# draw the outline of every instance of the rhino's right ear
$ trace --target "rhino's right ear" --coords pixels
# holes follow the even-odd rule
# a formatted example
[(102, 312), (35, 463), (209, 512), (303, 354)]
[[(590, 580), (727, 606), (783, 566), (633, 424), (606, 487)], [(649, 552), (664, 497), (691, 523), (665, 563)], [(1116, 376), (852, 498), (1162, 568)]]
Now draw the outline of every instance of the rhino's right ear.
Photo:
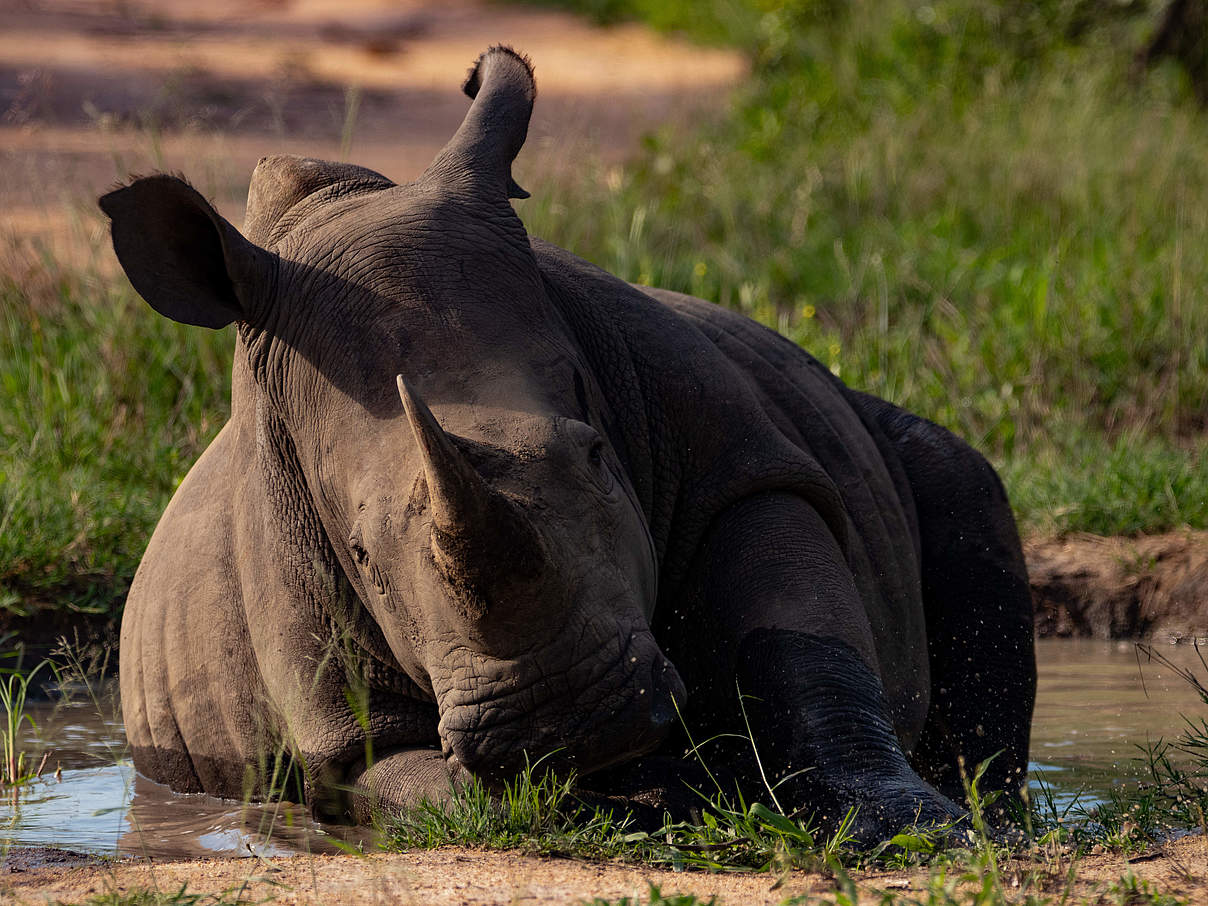
[(157, 175), (138, 179), (99, 198), (99, 205), (111, 220), (113, 247), (120, 263), (137, 292), (158, 312), (178, 322), (217, 329), (238, 320), (253, 320), (256, 306), (272, 277), (271, 255), (248, 241), (184, 180), (168, 175)]

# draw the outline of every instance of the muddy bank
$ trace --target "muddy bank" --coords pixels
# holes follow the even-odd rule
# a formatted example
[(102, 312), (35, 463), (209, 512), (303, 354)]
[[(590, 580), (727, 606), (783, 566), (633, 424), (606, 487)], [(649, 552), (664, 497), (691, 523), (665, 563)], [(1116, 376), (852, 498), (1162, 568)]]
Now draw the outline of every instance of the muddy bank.
[(1037, 631), (1041, 637), (1145, 638), (1164, 642), (1208, 638), (1208, 532), (1187, 531), (1134, 538), (1107, 538), (1082, 534), (1059, 539), (1033, 539), (1024, 544), (1036, 611)]
[[(710, 874), (661, 870), (639, 865), (600, 863), (448, 848), (431, 852), (229, 860), (205, 860), (151, 864), (144, 862), (109, 863), (98, 860), (78, 864), (48, 862), (23, 868), (10, 861), (0, 873), (0, 898), (12, 903), (78, 902), (100, 895), (146, 889), (177, 891), (185, 884), (190, 894), (240, 894), (245, 902), (271, 901), (282, 904), (375, 903), (389, 902), (468, 904), (479, 906), (520, 903), (533, 905), (574, 903), (595, 898), (645, 897), (653, 883), (666, 895), (689, 892), (704, 900), (716, 895), (723, 904), (778, 904), (795, 895), (825, 896), (836, 891), (835, 879), (820, 873), (752, 874)], [(1208, 840), (1190, 836), (1131, 859), (1104, 854), (1086, 856), (1078, 862), (1071, 885), (1069, 857), (1053, 855), (1009, 862), (1002, 867), (1003, 884), (1008, 890), (1059, 897), (1068, 889), (1070, 902), (1099, 902), (1104, 895), (1112, 902), (1135, 902), (1112, 894), (1111, 886), (1129, 871), (1162, 893), (1201, 902), (1208, 898)], [(881, 902), (882, 891), (908, 898), (926, 892), (930, 877), (925, 869), (905, 872), (870, 872), (856, 875), (862, 902)]]

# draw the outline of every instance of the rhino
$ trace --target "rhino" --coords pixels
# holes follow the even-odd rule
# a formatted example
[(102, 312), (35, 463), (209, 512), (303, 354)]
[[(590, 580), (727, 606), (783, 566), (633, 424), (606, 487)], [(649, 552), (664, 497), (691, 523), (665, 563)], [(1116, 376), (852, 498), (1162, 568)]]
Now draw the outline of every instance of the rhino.
[(993, 757), (982, 786), (1015, 795), (1024, 781), (1035, 680), (1032, 609), (1019, 537), (1003, 486), (985, 458), (943, 428), (845, 384), (797, 345), (736, 312), (675, 292), (633, 285), (527, 233), (510, 200), (528, 196), (512, 177), (537, 92), (529, 60), (499, 45), (477, 59), (463, 87), (472, 102), (458, 130), (418, 179), (402, 185), (361, 166), (285, 156), (261, 158), (251, 178), (242, 234), (181, 177), (139, 177), (101, 197), (117, 258), (135, 289), (160, 315), (212, 330), (237, 323), (230, 418), (179, 486), (153, 533), (130, 590), (121, 626), (119, 685), (136, 770), (176, 790), (228, 797), (271, 794), (270, 752), (283, 752), (303, 766), (305, 794), (318, 817), (365, 822), (426, 800), (441, 802), (474, 777), (493, 789), (538, 759), (608, 796), (663, 805), (676, 799), (665, 778), (693, 777), (687, 740), (720, 737), (710, 769), (747, 794), (832, 823), (854, 810), (857, 835), (876, 840), (908, 824), (960, 819), (963, 768)]

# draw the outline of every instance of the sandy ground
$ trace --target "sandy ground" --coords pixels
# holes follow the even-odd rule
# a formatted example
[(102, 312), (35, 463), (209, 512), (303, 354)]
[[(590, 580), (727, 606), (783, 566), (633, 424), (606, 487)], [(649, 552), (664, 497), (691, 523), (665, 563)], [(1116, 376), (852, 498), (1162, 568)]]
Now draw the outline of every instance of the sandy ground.
[[(595, 863), (449, 848), (430, 852), (391, 855), (294, 857), (287, 859), (207, 860), (156, 864), (39, 863), (36, 855), (23, 865), (18, 858), (0, 871), (0, 902), (22, 903), (77, 902), (100, 895), (142, 889), (176, 892), (185, 884), (189, 893), (240, 895), (243, 901), (295, 904), (486, 904), (570, 904), (594, 898), (646, 897), (652, 883), (666, 895), (689, 892), (704, 900), (716, 895), (723, 904), (778, 904), (795, 895), (824, 896), (835, 892), (835, 881), (827, 875), (795, 872), (782, 875), (679, 873), (616, 863)], [(1161, 892), (1198, 902), (1208, 902), (1208, 839), (1191, 836), (1129, 861), (1117, 855), (1088, 855), (1078, 862), (1069, 902), (1096, 902), (1128, 871)], [(1030, 893), (1059, 897), (1067, 888), (1070, 865), (1067, 858), (1041, 856), (1032, 861), (1007, 863), (1001, 871), (1005, 887), (1023, 897)], [(882, 890), (909, 897), (927, 889), (927, 871), (867, 873), (856, 877), (863, 902), (878, 903)], [(1105, 902), (1134, 902), (1112, 897)]]
[(553, 168), (581, 166), (589, 156), (615, 162), (633, 151), (642, 133), (716, 110), (746, 67), (738, 55), (663, 38), (635, 25), (601, 29), (562, 13), (469, 0), (208, 0), (0, 0), (0, 244), (31, 244), (74, 260), (90, 256), (104, 234), (94, 198), (129, 173), (182, 171), (235, 222), (241, 222), (247, 179), (261, 155), (282, 152), (357, 162), (404, 182), (422, 170), (460, 123), (469, 102), (460, 92), (461, 79), (479, 53), (493, 43), (508, 43), (529, 54), (536, 64), (540, 96), (515, 176), (525, 186), (536, 184)]

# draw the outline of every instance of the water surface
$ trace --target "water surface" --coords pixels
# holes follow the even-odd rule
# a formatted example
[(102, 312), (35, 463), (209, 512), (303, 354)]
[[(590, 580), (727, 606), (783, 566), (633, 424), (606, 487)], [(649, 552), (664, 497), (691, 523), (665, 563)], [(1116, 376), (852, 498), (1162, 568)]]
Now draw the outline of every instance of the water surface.
[[(69, 704), (40, 704), (31, 709), (40, 727), (37, 738), (27, 733), (26, 751), (50, 750), (44, 780), (0, 801), (0, 844), (45, 845), (105, 854), (168, 857), (275, 855), (373, 845), (367, 834), (353, 829), (321, 826), (310, 820), (301, 806), (285, 804), (251, 805), (199, 795), (180, 795), (135, 773), (130, 763), (111, 685), (98, 696), (76, 693)], [(1039, 683), (1031, 746), (1032, 789), (1045, 782), (1063, 804), (1079, 793), (1089, 805), (1113, 786), (1136, 777), (1139, 746), (1177, 737), (1185, 725), (1181, 714), (1208, 716), (1208, 708), (1176, 672), (1141, 655), (1133, 643), (1043, 640), (1037, 644)], [(1208, 682), (1208, 674), (1191, 646), (1160, 645), (1158, 651)]]
[[(1192, 686), (1172, 669), (1149, 656), (1133, 642), (1052, 639), (1037, 641), (1038, 682), (1037, 703), (1033, 720), (1030, 755), (1033, 790), (1042, 782), (1050, 783), (1064, 801), (1081, 790), (1083, 800), (1090, 805), (1112, 787), (1139, 777), (1145, 746), (1176, 741), (1187, 725), (1183, 717), (1208, 718), (1208, 709)], [(1156, 643), (1152, 649), (1180, 668), (1189, 670), (1208, 686), (1208, 672), (1199, 656), (1208, 654), (1208, 648)]]

